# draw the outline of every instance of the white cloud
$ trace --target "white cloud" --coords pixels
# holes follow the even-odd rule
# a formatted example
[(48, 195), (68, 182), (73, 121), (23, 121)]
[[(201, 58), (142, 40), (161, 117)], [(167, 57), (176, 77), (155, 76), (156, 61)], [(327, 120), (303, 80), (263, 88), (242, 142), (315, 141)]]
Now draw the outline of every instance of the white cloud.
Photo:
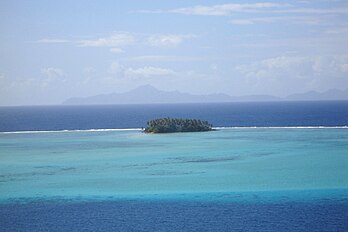
[(217, 70), (218, 68), (217, 64), (214, 63), (210, 65), (210, 68), (213, 70)]
[(152, 46), (175, 46), (180, 44), (185, 40), (194, 37), (193, 35), (181, 35), (173, 34), (169, 34), (167, 35), (153, 35), (148, 37), (147, 39), (147, 43)]
[(348, 14), (348, 8), (346, 7), (342, 7), (338, 8), (322, 8), (324, 9), (318, 8), (296, 8), (280, 10), (273, 10), (269, 12), (271, 13), (285, 13), (304, 14)]
[[(335, 71), (343, 73), (347, 75), (348, 73), (348, 55), (346, 56), (336, 56), (330, 61), (330, 65), (329, 67), (334, 69)], [(321, 65), (326, 68), (326, 64), (325, 63)]]
[(119, 48), (112, 48), (111, 47), (110, 52), (115, 53), (124, 53), (125, 51), (123, 49)]
[(295, 92), (303, 92), (315, 90), (320, 91), (337, 88), (338, 89), (347, 88), (348, 84), (348, 55), (343, 56), (281, 56), (263, 60), (250, 64), (237, 66), (236, 69), (241, 75), (246, 86), (253, 92), (261, 91), (263, 92), (267, 91), (279, 96), (284, 96)]
[[(303, 2), (309, 3), (305, 5), (308, 5), (313, 2), (305, 1), (300, 1), (301, 7), (296, 6), (296, 1), (292, 4), (280, 3), (269, 2), (253, 3), (234, 3), (211, 5), (199, 5), (188, 7), (178, 8), (170, 10), (162, 10), (158, 9), (154, 10), (144, 10), (132, 11), (138, 13), (175, 13), (189, 15), (216, 16), (226, 16), (230, 15), (234, 13), (278, 13), (301, 14), (348, 14), (348, 9), (346, 6), (336, 7), (315, 8), (307, 7), (303, 7)], [(335, 2), (340, 2), (333, 0), (326, 1), (331, 3)]]
[(48, 68), (43, 68), (41, 71), (43, 75), (44, 73), (45, 78), (40, 80), (35, 80), (38, 81), (39, 84), (40, 82), (40, 86), (44, 88), (48, 86), (53, 82), (57, 83), (60, 82), (66, 82), (66, 74), (61, 69), (57, 68), (50, 67)]
[(328, 34), (336, 36), (338, 35), (343, 36), (347, 36), (348, 34), (348, 24), (346, 23), (343, 24), (335, 27), (332, 27), (326, 30), (325, 33)]
[(120, 53), (124, 52), (120, 47), (132, 44), (134, 43), (136, 39), (134, 35), (131, 34), (126, 32), (121, 32), (123, 33), (113, 33), (113, 34), (109, 36), (91, 39), (79, 40), (56, 39), (42, 39), (35, 41), (38, 43), (48, 43), (52, 44), (57, 43), (71, 43), (75, 44), (80, 47), (111, 47), (110, 51), (114, 53)]
[(96, 73), (97, 69), (96, 71), (96, 68), (89, 66), (90, 67), (85, 67), (83, 70), (84, 73), (89, 74)]
[(66, 76), (64, 72), (61, 69), (57, 68), (49, 67), (47, 68), (43, 68), (41, 71), (46, 77), (53, 80), (56, 79), (62, 79)]
[(260, 11), (264, 9), (269, 9), (287, 7), (291, 6), (288, 4), (281, 4), (266, 2), (262, 3), (244, 4), (233, 4), (235, 3), (228, 4), (224, 4), (208, 6), (204, 6), (202, 5), (184, 8), (180, 8), (172, 10), (171, 11), (171, 12), (189, 15), (201, 15), (222, 16), (229, 15), (235, 12), (256, 12)]
[(167, 13), (167, 11), (159, 9), (154, 9), (156, 10), (133, 10), (129, 12), (132, 13), (145, 13), (154, 14)]
[(168, 76), (175, 75), (175, 73), (173, 70), (169, 69), (160, 68), (158, 67), (147, 66), (145, 67), (136, 69), (130, 68), (129, 67), (126, 71), (125, 69), (125, 75), (128, 76), (132, 77), (133, 76), (141, 76), (145, 77), (158, 76)]
[(67, 43), (71, 42), (71, 41), (64, 39), (42, 39), (35, 42), (42, 43)]
[(277, 17), (259, 17), (255, 18), (239, 19), (234, 19), (230, 21), (231, 24), (242, 25), (250, 25), (260, 23), (276, 23), (297, 24), (302, 24), (315, 25), (332, 23), (332, 20), (329, 20), (325, 18), (312, 17), (304, 16), (281, 16)]
[(256, 78), (282, 78), (309, 79), (314, 78), (317, 76), (324, 76), (325, 78), (340, 77), (348, 74), (348, 56), (282, 56), (263, 60), (262, 61), (247, 65), (241, 65), (236, 67), (236, 70), (243, 74), (249, 78), (255, 77)]
[(115, 74), (122, 74), (124, 71), (124, 66), (119, 63), (120, 62), (115, 61), (111, 63), (110, 68), (110, 73)]
[(77, 42), (78, 46), (83, 47), (119, 47), (127, 45), (129, 45), (135, 42), (135, 37), (132, 35), (128, 33), (115, 33), (110, 36), (93, 39), (85, 40), (81, 40)]
[(129, 78), (146, 77), (146, 78), (153, 77), (167, 76), (171, 76), (176, 74), (176, 72), (170, 69), (163, 68), (150, 66), (147, 66), (139, 68), (126, 67), (118, 62), (119, 61), (115, 61), (111, 63), (110, 68), (110, 73), (115, 75), (119, 78), (123, 78), (125, 77)]
[(123, 47), (131, 45), (135, 45), (135, 42), (139, 42), (138, 44), (151, 46), (166, 47), (176, 46), (184, 42), (184, 41), (195, 37), (195, 35), (191, 35), (189, 34), (185, 35), (179, 34), (134, 34), (127, 32), (123, 32), (119, 33), (113, 33), (111, 36), (90, 39), (80, 40), (75, 40), (53, 39), (42, 39), (35, 42), (42, 43), (52, 43), (50, 44), (59, 43), (68, 43), (74, 44), (79, 47), (105, 47), (109, 48), (109, 51), (113, 53), (125, 53)]
[(167, 56), (153, 55), (150, 55), (146, 56), (138, 56), (127, 58), (126, 60), (130, 61), (149, 62), (184, 62), (201, 61), (206, 59), (209, 57), (198, 57), (180, 56)]
[(230, 21), (231, 24), (240, 25), (250, 25), (255, 24), (255, 20), (251, 19), (235, 19)]

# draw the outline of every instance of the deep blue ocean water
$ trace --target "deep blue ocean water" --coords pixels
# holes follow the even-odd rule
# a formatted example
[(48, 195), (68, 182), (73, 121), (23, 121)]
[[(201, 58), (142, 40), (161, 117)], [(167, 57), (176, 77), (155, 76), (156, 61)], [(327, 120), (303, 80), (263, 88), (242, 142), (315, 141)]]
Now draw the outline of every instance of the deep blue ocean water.
[[(72, 106), (0, 107), (0, 132), (37, 131), (70, 131), (58, 133), (0, 133), (0, 231), (348, 231), (348, 106), (348, 101), (326, 102), (227, 103), (211, 104)], [(166, 117), (195, 118), (207, 120), (217, 127), (238, 127), (214, 132), (161, 135), (146, 135), (137, 130), (107, 131), (92, 129), (142, 128), (149, 119)]]
[(76, 203), (38, 202), (30, 204), (18, 204), (0, 205), (0, 217), (1, 231), (220, 231), (232, 231), (265, 232), (274, 231), (278, 232), (287, 231), (323, 231), (327, 232), (342, 231), (348, 231), (348, 222), (347, 203), (310, 203), (256, 204), (234, 203), (188, 202), (166, 202), (156, 201), (152, 202), (140, 201), (118, 201), (116, 202), (92, 202)]
[(198, 118), (203, 120), (207, 120), (217, 127), (246, 126), (261, 126), (265, 127), (276, 126), (348, 126), (348, 101), (329, 101), (325, 102), (273, 102), (251, 103), (240, 103), (174, 104), (164, 105), (160, 104), (150, 105), (114, 105), (92, 106), (45, 106), (23, 107), (0, 107), (0, 131), (24, 131), (47, 130), (104, 129), (119, 128), (136, 128), (145, 127), (148, 120), (161, 117)]

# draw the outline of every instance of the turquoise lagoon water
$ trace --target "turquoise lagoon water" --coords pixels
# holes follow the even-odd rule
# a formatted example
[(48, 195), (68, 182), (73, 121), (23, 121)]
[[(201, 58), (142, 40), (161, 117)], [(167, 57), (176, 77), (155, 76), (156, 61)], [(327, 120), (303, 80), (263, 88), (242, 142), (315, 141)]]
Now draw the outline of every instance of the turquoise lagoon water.
[(292, 200), (335, 199), (347, 201), (348, 197), (348, 129), (344, 128), (233, 128), (203, 133), (145, 134), (138, 130), (92, 131), (9, 133), (0, 133), (0, 202), (8, 202), (41, 199), (99, 200), (122, 199), (186, 199), (236, 201), (255, 200), (259, 201)]

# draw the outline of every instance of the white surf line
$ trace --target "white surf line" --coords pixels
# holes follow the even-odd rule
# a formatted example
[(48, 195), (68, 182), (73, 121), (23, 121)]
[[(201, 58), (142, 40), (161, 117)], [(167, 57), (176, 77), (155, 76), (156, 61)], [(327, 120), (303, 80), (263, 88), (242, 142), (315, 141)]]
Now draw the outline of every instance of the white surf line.
[(268, 127), (260, 126), (241, 126), (238, 126), (234, 127), (213, 127), (213, 129), (223, 129), (221, 130), (228, 129), (348, 129), (348, 126), (272, 126)]
[(21, 134), (40, 133), (63, 133), (82, 132), (102, 132), (121, 131), (141, 131), (144, 129), (140, 128), (126, 128), (122, 129), (95, 129), (77, 130), (55, 130), (49, 131), (45, 130), (39, 131), (41, 130), (35, 131), (16, 131), (4, 132), (0, 132), (0, 134)]

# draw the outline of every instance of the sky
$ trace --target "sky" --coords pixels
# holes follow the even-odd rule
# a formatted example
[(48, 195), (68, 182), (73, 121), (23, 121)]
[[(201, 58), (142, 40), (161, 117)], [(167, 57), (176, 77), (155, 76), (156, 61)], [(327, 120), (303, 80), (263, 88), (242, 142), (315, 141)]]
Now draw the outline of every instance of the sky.
[(152, 0), (103, 1), (79, 0), (70, 1), (66, 0), (53, 1), (41, 0), (1, 0), (0, 5), (0, 106), (21, 105), (41, 105), (58, 104), (71, 97), (83, 97), (116, 92), (125, 92), (140, 86), (149, 84), (161, 90), (170, 91), (175, 90), (195, 94), (225, 93), (234, 96), (265, 94), (282, 97), (290, 94), (311, 91), (325, 91), (331, 89), (348, 89), (348, 0), (304, 0), (262, 1), (220, 0), (200, 1), (178, 0), (174, 1)]

